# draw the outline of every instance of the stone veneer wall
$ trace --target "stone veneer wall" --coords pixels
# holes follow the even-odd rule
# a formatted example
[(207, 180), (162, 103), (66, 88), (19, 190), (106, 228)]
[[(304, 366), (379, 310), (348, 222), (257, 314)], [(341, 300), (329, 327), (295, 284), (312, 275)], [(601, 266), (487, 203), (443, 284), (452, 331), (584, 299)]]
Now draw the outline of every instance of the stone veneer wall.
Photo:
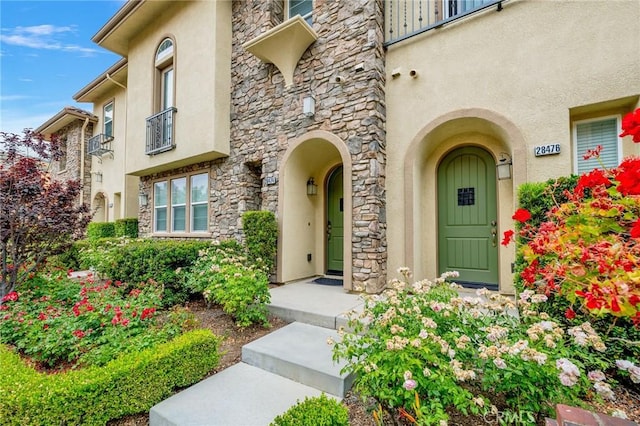
[[(313, 27), (319, 37), (301, 58), (294, 74), (294, 84), (286, 89), (282, 76), (275, 66), (265, 64), (242, 48), (242, 44), (272, 28), (284, 20), (284, 0), (235, 0), (232, 7), (231, 126), (230, 157), (141, 178), (141, 190), (151, 195), (151, 181), (206, 167), (210, 167), (210, 227), (213, 239), (242, 238), (241, 216), (247, 210), (263, 209), (278, 213), (278, 186), (263, 184), (265, 176), (278, 176), (282, 159), (290, 141), (310, 131), (319, 129), (333, 133), (345, 142), (352, 159), (353, 223), (353, 290), (379, 292), (386, 282), (385, 139), (384, 123), (386, 116), (384, 99), (383, 0), (352, 0), (348, 1), (314, 0)], [(151, 201), (148, 207), (140, 209), (140, 235), (151, 234)], [(312, 92), (316, 101), (315, 117), (306, 117), (302, 112), (302, 97)], [(334, 80), (338, 74), (348, 79), (345, 84), (337, 84)], [(363, 63), (364, 70), (356, 73), (354, 66)]]
[[(85, 121), (77, 120), (57, 131), (55, 136), (61, 141), (66, 140), (66, 166), (64, 170), (60, 170), (60, 165), (59, 161), (52, 161), (50, 170), (52, 178), (59, 181), (76, 180), (80, 179), (80, 162), (82, 157), (81, 142), (82, 128)], [(91, 156), (85, 155), (84, 175), (82, 180), (83, 186), (83, 201), (91, 205)], [(93, 133), (93, 123), (89, 122), (85, 130), (85, 153), (86, 151), (86, 144)]]
[[(264, 64), (242, 48), (242, 44), (265, 32), (283, 20), (283, 0), (254, 0), (233, 2), (233, 23), (231, 134), (231, 155), (227, 164), (221, 165), (225, 174), (234, 174), (242, 163), (262, 163), (261, 178), (277, 175), (289, 141), (309, 131), (319, 129), (333, 133), (345, 142), (351, 155), (353, 167), (351, 179), (353, 194), (353, 285), (355, 290), (378, 291), (386, 284), (385, 141), (384, 123), (386, 115), (384, 99), (383, 0), (352, 0), (348, 1), (314, 0), (313, 27), (318, 37), (299, 61), (292, 86), (286, 89), (282, 76), (275, 66)], [(278, 200), (277, 184), (261, 187), (262, 208), (276, 212)], [(228, 215), (227, 224), (240, 213), (231, 207), (232, 199), (213, 198), (214, 209)], [(302, 97), (311, 93), (316, 99), (315, 117), (305, 117), (302, 112)], [(334, 80), (337, 75), (345, 77), (345, 84), (337, 84)], [(364, 70), (358, 72), (353, 68), (362, 62)], [(241, 191), (236, 197), (248, 196)], [(217, 184), (224, 185), (224, 179)]]

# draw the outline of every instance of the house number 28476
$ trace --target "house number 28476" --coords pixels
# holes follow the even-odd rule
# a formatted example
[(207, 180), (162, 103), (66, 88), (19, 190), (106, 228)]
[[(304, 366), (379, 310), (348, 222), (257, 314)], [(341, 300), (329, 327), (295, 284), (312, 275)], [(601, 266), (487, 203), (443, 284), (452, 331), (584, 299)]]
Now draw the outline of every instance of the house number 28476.
[(535, 146), (534, 149), (535, 156), (540, 156), (558, 154), (560, 153), (560, 144), (547, 144), (549, 145), (545, 145)]

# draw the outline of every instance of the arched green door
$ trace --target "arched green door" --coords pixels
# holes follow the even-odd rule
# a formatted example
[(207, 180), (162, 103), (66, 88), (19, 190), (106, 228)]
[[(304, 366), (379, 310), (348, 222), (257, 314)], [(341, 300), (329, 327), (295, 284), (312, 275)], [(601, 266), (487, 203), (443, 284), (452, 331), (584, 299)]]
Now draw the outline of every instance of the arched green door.
[(465, 147), (454, 150), (445, 157), (438, 168), (438, 257), (439, 273), (455, 270), (461, 274), (456, 281), (464, 285), (480, 285), (498, 289), (498, 259), (497, 212), (495, 162), (492, 156), (482, 148), (474, 147)]
[(341, 165), (333, 171), (329, 177), (327, 187), (327, 253), (327, 273), (334, 274), (342, 275), (343, 269), (344, 219), (343, 176), (343, 169)]

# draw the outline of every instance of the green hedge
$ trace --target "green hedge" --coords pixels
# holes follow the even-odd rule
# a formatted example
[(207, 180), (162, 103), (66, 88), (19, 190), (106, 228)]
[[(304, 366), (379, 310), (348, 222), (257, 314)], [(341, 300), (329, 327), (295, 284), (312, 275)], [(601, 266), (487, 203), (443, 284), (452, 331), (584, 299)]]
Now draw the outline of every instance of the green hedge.
[(115, 237), (115, 223), (111, 222), (90, 222), (87, 227), (87, 239), (92, 240), (96, 240), (102, 238)]
[(126, 218), (124, 219), (119, 219), (115, 221), (115, 237), (138, 238), (138, 218)]
[(104, 425), (107, 421), (127, 415), (148, 411), (152, 406), (171, 395), (174, 390), (190, 385), (200, 380), (216, 366), (219, 360), (218, 346), (220, 340), (209, 330), (196, 330), (184, 334), (169, 342), (141, 352), (122, 356), (103, 367), (95, 367), (49, 375), (40, 373), (25, 364), (20, 357), (4, 346), (0, 346), (0, 363), (2, 370), (0, 377), (0, 418), (3, 424), (14, 425), (36, 424), (41, 425)]
[(336, 400), (328, 397), (323, 393), (320, 397), (306, 398), (303, 402), (299, 402), (284, 413), (276, 417), (269, 426), (349, 426), (349, 417), (347, 408)]
[(273, 271), (277, 249), (277, 236), (278, 232), (276, 219), (273, 213), (269, 211), (247, 211), (242, 217), (243, 229), (247, 251), (248, 259), (259, 267), (264, 267), (267, 272)]

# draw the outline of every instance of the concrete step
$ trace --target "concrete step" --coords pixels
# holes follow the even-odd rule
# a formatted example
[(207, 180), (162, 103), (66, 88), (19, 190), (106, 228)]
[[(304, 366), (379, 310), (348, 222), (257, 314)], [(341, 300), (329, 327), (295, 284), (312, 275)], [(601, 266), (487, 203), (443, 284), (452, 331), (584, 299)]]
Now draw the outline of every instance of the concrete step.
[(271, 300), (268, 310), (274, 315), (288, 322), (301, 322), (327, 328), (336, 329), (347, 324), (346, 314), (351, 310), (362, 311), (363, 300), (359, 295), (346, 293), (342, 287), (320, 285), (309, 282), (298, 282), (277, 287), (270, 290)]
[(242, 358), (243, 362), (342, 398), (351, 387), (354, 377), (345, 373), (341, 375), (340, 370), (345, 366), (344, 362), (336, 363), (332, 362), (332, 346), (326, 343), (329, 337), (339, 341), (338, 333), (334, 330), (298, 322), (294, 322), (244, 346), (242, 350)]
[(270, 424), (276, 416), (282, 414), (299, 401), (303, 401), (307, 397), (321, 396), (321, 391), (244, 363), (238, 363), (206, 379), (163, 401), (151, 408), (149, 420), (151, 426), (265, 426)]

